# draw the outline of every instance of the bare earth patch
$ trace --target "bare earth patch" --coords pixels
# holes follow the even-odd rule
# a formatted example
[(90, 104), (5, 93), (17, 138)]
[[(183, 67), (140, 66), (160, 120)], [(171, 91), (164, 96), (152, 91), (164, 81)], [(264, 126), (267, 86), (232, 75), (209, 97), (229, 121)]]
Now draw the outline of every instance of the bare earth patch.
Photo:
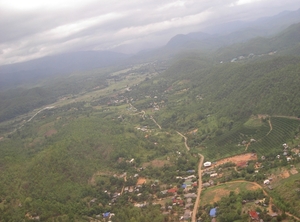
[(269, 117), (269, 115), (265, 114), (259, 114), (256, 116), (260, 119), (265, 119)]
[(298, 173), (297, 169), (296, 168), (292, 168), (290, 171), (291, 175), (292, 173), (293, 175)]
[(47, 131), (44, 135), (47, 137), (49, 137), (57, 133), (57, 130), (53, 129), (51, 129)]
[(196, 130), (193, 130), (187, 133), (189, 134), (193, 134), (197, 132), (198, 130), (199, 129), (194, 129)]
[(257, 160), (257, 155), (252, 153), (245, 153), (247, 154), (238, 155), (231, 157), (219, 160), (220, 161), (214, 162), (216, 163), (211, 166), (214, 167), (215, 167), (223, 164), (228, 162), (232, 162), (239, 166), (240, 165), (248, 161), (253, 160)]
[(279, 175), (283, 178), (288, 178), (290, 175), (288, 171), (286, 170), (284, 171)]
[(137, 185), (142, 185), (146, 183), (146, 178), (140, 177), (139, 176), (137, 183)]

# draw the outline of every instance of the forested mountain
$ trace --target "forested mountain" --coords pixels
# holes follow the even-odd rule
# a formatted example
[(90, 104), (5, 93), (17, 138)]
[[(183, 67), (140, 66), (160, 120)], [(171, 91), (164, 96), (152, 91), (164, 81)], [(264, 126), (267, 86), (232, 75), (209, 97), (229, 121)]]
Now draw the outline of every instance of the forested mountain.
[(167, 47), (188, 48), (195, 48), (205, 50), (214, 50), (226, 46), (246, 41), (253, 38), (258, 37), (270, 37), (285, 29), (292, 24), (300, 22), (300, 9), (292, 12), (283, 12), (275, 16), (271, 17), (262, 18), (252, 22), (245, 22), (237, 21), (226, 24), (219, 25), (204, 29), (205, 32), (191, 33), (184, 35), (178, 35), (174, 37), (168, 42)]
[(270, 38), (266, 38), (260, 37), (252, 39), (245, 43), (241, 44), (237, 44), (227, 47), (222, 48), (217, 50), (217, 57), (221, 60), (225, 60), (229, 61), (234, 58), (239, 56), (243, 56), (247, 57), (251, 54), (259, 55), (266, 54), (279, 51), (281, 54), (292, 55), (299, 55), (300, 29), (300, 23), (297, 23), (290, 26), (275, 36)]

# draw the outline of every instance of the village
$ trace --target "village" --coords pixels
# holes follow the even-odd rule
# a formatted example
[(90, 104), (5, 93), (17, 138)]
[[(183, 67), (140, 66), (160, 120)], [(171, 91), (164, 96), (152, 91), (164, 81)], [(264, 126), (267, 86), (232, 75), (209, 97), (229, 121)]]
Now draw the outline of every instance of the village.
[[(127, 200), (136, 207), (143, 208), (152, 205), (159, 205), (162, 215), (177, 215), (178, 220), (187, 221), (191, 221), (195, 200), (197, 197), (198, 181), (197, 172), (192, 169), (180, 173), (182, 175), (174, 177), (174, 183), (170, 184), (162, 184), (160, 180), (148, 177), (140, 176), (139, 172), (147, 169), (139, 168), (137, 172), (131, 175), (125, 172), (120, 175), (112, 175), (115, 177), (126, 182), (122, 187), (117, 187), (114, 192), (107, 190), (103, 191), (110, 197), (109, 205), (113, 206), (122, 196), (126, 196)], [(233, 171), (241, 173), (243, 169), (246, 170), (249, 165), (248, 164), (253, 162), (255, 170), (253, 176), (257, 175), (260, 169), (263, 169), (263, 162), (266, 161), (264, 157), (258, 159), (256, 153), (248, 153), (227, 158), (214, 162), (207, 161), (203, 164), (202, 175), (203, 182), (201, 189), (203, 190), (231, 181), (236, 181), (233, 177), (229, 178), (228, 175), (232, 175)], [(272, 190), (272, 182), (279, 180), (273, 175), (262, 177), (262, 180), (249, 180), (255, 182), (257, 187)], [(251, 202), (256, 205), (270, 209), (269, 202), (266, 202), (266, 198), (262, 198)], [(262, 221), (259, 217), (259, 213), (254, 209), (249, 211), (249, 217), (254, 221)], [(101, 217), (107, 221), (114, 216), (114, 212), (105, 212), (101, 215), (96, 215), (97, 218)], [(211, 208), (209, 214), (213, 221), (216, 221), (218, 208)], [(276, 218), (279, 214), (270, 210), (269, 215)], [(293, 155), (299, 157), (298, 149), (293, 149)], [(290, 172), (293, 174), (298, 173), (297, 169), (291, 168)], [(129, 164), (133, 164), (135, 160), (132, 159), (125, 161)], [(282, 149), (287, 150), (288, 146), (284, 143)], [(243, 204), (251, 203), (248, 200), (243, 200)], [(126, 185), (127, 180), (131, 181), (131, 185)], [(285, 157), (291, 159), (286, 161), (292, 161), (292, 157)], [(97, 201), (92, 198), (91, 203)], [(199, 217), (197, 221), (202, 221)], [(266, 196), (269, 195), (264, 191)]]

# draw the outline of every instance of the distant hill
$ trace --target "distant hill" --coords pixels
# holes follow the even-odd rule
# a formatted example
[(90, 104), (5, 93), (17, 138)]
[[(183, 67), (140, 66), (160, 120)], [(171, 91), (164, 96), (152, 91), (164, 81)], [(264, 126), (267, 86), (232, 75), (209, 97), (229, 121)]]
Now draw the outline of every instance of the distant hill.
[(59, 76), (67, 74), (78, 71), (86, 71), (107, 66), (115, 65), (124, 59), (128, 57), (128, 55), (114, 52), (106, 51), (83, 51), (79, 52), (74, 52), (55, 55), (32, 60), (20, 63), (13, 64), (9, 65), (5, 65), (0, 67), (0, 90), (7, 89), (14, 86), (25, 83), (34, 82), (38, 82), (40, 79), (55, 75)]
[(274, 16), (260, 18), (254, 21), (235, 21), (224, 23), (217, 25), (210, 26), (202, 30), (203, 32), (211, 34), (227, 35), (235, 32), (242, 31), (248, 29), (256, 30), (260, 32), (260, 35), (265, 36), (269, 36), (278, 33), (292, 24), (300, 22), (300, 9), (294, 11), (284, 11)]
[(177, 35), (170, 39), (166, 46), (168, 48), (185, 48), (205, 50), (215, 50), (221, 47), (227, 46), (233, 44), (244, 42), (256, 37), (269, 37), (285, 29), (292, 24), (300, 22), (300, 9), (296, 11), (286, 11), (274, 16), (270, 17), (261, 18), (255, 21), (251, 22), (236, 21), (228, 23), (210, 27), (205, 29), (201, 32), (191, 33), (184, 35), (183, 34)]
[(228, 47), (220, 48), (217, 52), (217, 57), (221, 60), (229, 61), (235, 57), (240, 56), (247, 56), (251, 53), (258, 55), (265, 54), (271, 52), (277, 51), (283, 54), (296, 55), (300, 55), (300, 50), (299, 46), (300, 40), (300, 23), (292, 25), (275, 36), (270, 38), (259, 37), (252, 39), (245, 43), (236, 44)]

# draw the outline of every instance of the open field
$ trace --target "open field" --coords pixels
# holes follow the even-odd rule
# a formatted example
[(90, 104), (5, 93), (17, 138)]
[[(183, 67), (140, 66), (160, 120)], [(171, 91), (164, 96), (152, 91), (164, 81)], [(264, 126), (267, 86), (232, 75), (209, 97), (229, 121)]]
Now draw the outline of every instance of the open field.
[(165, 165), (170, 165), (170, 161), (168, 160), (162, 160), (156, 159), (150, 162), (147, 162), (143, 164), (143, 167), (145, 167), (149, 166), (161, 168), (162, 167)]
[(201, 201), (200, 205), (203, 206), (207, 204), (212, 204), (217, 201), (221, 200), (221, 198), (229, 195), (231, 191), (238, 193), (245, 190), (255, 190), (260, 189), (260, 186), (259, 186), (255, 183), (244, 181), (232, 181), (234, 182), (230, 182), (212, 187), (206, 189), (202, 191), (201, 200)]

